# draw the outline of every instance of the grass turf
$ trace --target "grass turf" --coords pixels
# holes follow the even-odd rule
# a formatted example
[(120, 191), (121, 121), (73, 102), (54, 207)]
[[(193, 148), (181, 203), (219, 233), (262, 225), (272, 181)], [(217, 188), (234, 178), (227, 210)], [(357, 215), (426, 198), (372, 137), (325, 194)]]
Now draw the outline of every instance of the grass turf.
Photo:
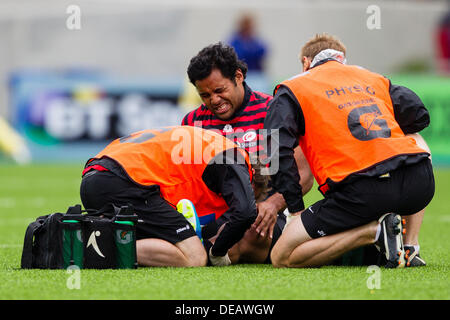
[[(367, 272), (367, 267), (337, 267), (329, 266), (316, 269), (275, 269), (269, 265), (238, 265), (229, 267), (181, 268), (140, 268), (136, 270), (80, 270), (80, 289), (69, 289), (67, 283), (71, 276), (66, 270), (20, 270), (20, 261), (24, 234), (27, 225), (40, 215), (66, 210), (68, 206), (80, 203), (79, 192), (81, 165), (48, 165), (18, 166), (7, 164), (0, 167), (0, 276), (0, 300), (61, 299), (100, 299), (205, 300), (267, 300), (318, 299), (407, 300), (450, 299), (449, 269), (450, 259), (450, 214), (448, 210), (450, 206), (450, 169), (435, 169), (436, 193), (426, 212), (420, 236), (421, 254), (428, 263), (428, 267), (397, 270), (381, 269), (380, 289), (368, 289), (367, 282), (371, 274)], [(322, 197), (314, 188), (304, 200), (307, 205)]]

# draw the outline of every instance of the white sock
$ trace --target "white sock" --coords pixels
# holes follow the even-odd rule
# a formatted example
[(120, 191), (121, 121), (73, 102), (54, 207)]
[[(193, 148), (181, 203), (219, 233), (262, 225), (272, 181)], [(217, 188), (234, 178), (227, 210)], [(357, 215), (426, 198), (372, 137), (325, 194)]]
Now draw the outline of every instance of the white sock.
[(378, 224), (376, 233), (375, 238), (375, 242), (378, 241), (379, 235), (380, 237), (381, 229), (381, 224)]

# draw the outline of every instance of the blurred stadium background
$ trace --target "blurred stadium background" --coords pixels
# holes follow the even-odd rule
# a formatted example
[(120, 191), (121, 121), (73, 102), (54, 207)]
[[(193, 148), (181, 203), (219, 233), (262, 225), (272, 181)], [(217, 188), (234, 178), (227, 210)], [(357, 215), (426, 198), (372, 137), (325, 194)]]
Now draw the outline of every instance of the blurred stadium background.
[[(388, 1), (332, 0), (80, 0), (0, 0), (0, 208), (0, 299), (185, 299), (188, 291), (193, 299), (449, 299), (450, 234), (448, 230), (450, 199), (450, 83), (449, 62), (440, 58), (440, 47), (450, 35), (441, 25), (450, 11), (450, 2), (434, 0)], [(24, 233), (28, 224), (38, 216), (58, 211), (65, 212), (67, 207), (78, 203), (81, 171), (85, 161), (99, 151), (112, 139), (140, 129), (179, 124), (184, 114), (199, 104), (195, 89), (187, 82), (186, 69), (191, 58), (206, 45), (229, 39), (242, 15), (248, 13), (254, 17), (257, 35), (267, 44), (264, 73), (250, 73), (247, 80), (252, 88), (270, 93), (276, 83), (301, 71), (298, 55), (302, 45), (316, 33), (327, 32), (337, 36), (347, 45), (347, 63), (360, 65), (389, 77), (395, 83), (410, 87), (423, 99), (431, 114), (431, 126), (422, 132), (432, 151), (437, 185), (435, 198), (427, 209), (420, 239), (421, 252), (429, 267), (399, 272), (383, 271), (383, 290), (369, 290), (366, 282), (368, 275), (365, 268), (323, 268), (319, 270), (276, 270), (268, 266), (237, 266), (229, 269), (183, 270), (157, 268), (149, 272), (143, 268), (133, 273), (83, 270), (83, 290), (67, 290), (67, 273), (36, 270), (19, 270)], [(322, 197), (314, 187), (305, 198), (305, 203), (313, 203)], [(224, 279), (213, 286), (208, 282), (219, 278)]]
[[(179, 124), (183, 115), (198, 104), (194, 89), (186, 80), (186, 69), (191, 57), (206, 45), (220, 41), (226, 42), (234, 31), (239, 17), (246, 12), (253, 15), (258, 36), (266, 42), (268, 49), (263, 73), (249, 73), (248, 82), (255, 89), (270, 93), (277, 82), (300, 72), (298, 54), (303, 43), (316, 33), (327, 32), (337, 36), (347, 45), (347, 59), (349, 64), (357, 64), (389, 77), (396, 83), (408, 86), (419, 94), (430, 110), (433, 124), (422, 133), (431, 147), (435, 164), (449, 164), (450, 79), (449, 74), (442, 71), (438, 50), (439, 25), (450, 8), (449, 1), (359, 1), (245, 0), (163, 0), (57, 0), (1, 0), (0, 5), (0, 109), (0, 162), (5, 163), (12, 162), (11, 153), (18, 162), (66, 162), (79, 163), (97, 152), (111, 139), (145, 128)], [(371, 28), (369, 20), (373, 18), (373, 6), (379, 9), (379, 28)], [(25, 149), (20, 150), (20, 141), (24, 141)], [(76, 19), (77, 9), (79, 9), (79, 26)]]

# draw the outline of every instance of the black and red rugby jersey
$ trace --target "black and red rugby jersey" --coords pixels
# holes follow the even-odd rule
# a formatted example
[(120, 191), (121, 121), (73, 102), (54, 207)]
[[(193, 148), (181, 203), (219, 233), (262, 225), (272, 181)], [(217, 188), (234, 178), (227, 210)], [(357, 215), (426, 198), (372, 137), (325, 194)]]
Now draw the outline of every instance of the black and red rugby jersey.
[(244, 82), (245, 93), (243, 102), (240, 108), (238, 108), (231, 118), (225, 121), (219, 119), (203, 104), (196, 109), (188, 113), (182, 120), (182, 125), (197, 126), (206, 129), (212, 129), (221, 134), (234, 141), (241, 147), (246, 149), (250, 153), (257, 153), (262, 151), (265, 147), (259, 142), (263, 141), (262, 130), (264, 126), (264, 120), (267, 114), (269, 101), (272, 100), (272, 96), (261, 92), (254, 91)]

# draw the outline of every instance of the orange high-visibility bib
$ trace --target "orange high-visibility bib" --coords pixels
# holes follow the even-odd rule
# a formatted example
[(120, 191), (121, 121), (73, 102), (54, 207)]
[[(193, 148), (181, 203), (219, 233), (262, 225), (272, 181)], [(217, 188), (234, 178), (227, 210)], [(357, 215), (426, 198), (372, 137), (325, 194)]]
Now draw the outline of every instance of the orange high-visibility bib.
[(354, 173), (362, 172), (386, 160), (401, 155), (409, 155), (427, 152), (417, 146), (414, 139), (405, 135), (396, 121), (389, 91), (389, 80), (380, 75), (356, 66), (347, 66), (335, 61), (330, 61), (285, 81), (281, 85), (287, 86), (296, 97), (301, 107), (305, 121), (305, 134), (299, 138), (299, 143), (309, 163), (321, 191), (325, 193), (329, 188), (328, 184), (332, 182), (337, 183)]
[(239, 148), (230, 140), (214, 132), (191, 126), (178, 126), (156, 130), (143, 130), (115, 140), (88, 162), (104, 157), (111, 158), (121, 165), (131, 179), (138, 184), (145, 186), (159, 185), (162, 197), (175, 206), (178, 201), (185, 198), (191, 200), (195, 207), (199, 217), (215, 212), (216, 219), (222, 215), (228, 208), (223, 198), (208, 188), (202, 179), (202, 175), (206, 167), (215, 156), (225, 152), (233, 152), (237, 148), (244, 158), (249, 169), (250, 178), (253, 177), (248, 155), (243, 149)]

